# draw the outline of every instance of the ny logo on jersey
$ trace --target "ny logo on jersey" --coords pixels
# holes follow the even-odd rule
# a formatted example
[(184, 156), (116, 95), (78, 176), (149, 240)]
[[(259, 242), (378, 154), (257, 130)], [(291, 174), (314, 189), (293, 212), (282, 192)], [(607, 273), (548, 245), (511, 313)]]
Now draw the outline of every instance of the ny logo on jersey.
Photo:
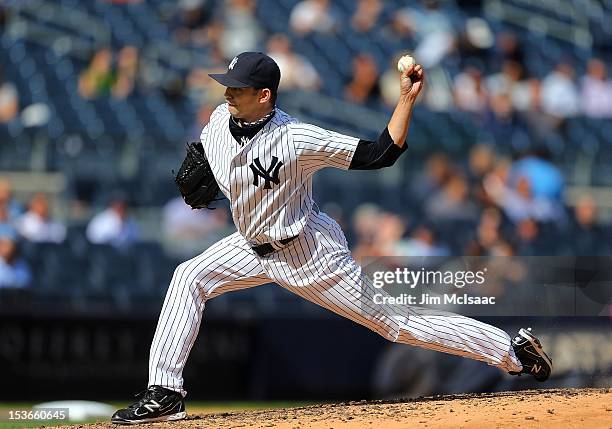
[(236, 58), (235, 56), (230, 63), (228, 67), (229, 70), (233, 69), (236, 64), (238, 60), (237, 56)]
[(260, 162), (259, 158), (255, 158), (253, 163), (249, 166), (253, 172), (254, 176), (253, 185), (258, 187), (259, 183), (259, 176), (265, 181), (264, 189), (271, 189), (271, 183), (278, 184), (280, 183), (279, 176), (278, 178), (280, 168), (283, 164), (277, 157), (273, 156), (272, 161), (270, 165), (267, 169), (262, 166)]

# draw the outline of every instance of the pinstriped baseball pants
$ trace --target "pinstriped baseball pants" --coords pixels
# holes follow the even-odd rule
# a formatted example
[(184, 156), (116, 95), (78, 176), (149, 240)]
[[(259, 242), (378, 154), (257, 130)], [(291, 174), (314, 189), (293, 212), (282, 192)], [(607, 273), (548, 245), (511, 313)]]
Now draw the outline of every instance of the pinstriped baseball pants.
[(149, 385), (159, 385), (184, 393), (182, 372), (199, 330), (206, 301), (224, 293), (255, 286), (273, 281), (292, 292), (310, 301), (364, 326), (393, 342), (408, 344), (479, 360), (505, 371), (519, 371), (522, 367), (514, 354), (508, 334), (500, 329), (473, 319), (447, 312), (402, 305), (387, 306), (375, 304), (373, 298), (376, 293), (384, 293), (383, 289), (376, 289), (351, 256), (343, 233), (337, 223), (325, 214), (313, 211), (302, 233), (284, 248), (264, 257), (257, 256), (242, 236), (235, 233), (217, 242), (201, 254), (179, 265), (175, 271), (163, 305), (150, 351), (149, 372)]

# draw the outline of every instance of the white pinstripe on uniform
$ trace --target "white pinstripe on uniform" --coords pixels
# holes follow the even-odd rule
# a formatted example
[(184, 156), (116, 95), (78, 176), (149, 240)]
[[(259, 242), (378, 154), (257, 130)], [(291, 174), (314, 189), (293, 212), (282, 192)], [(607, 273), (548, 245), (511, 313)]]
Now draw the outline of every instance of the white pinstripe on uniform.
[[(373, 295), (384, 291), (375, 288), (352, 257), (343, 233), (337, 223), (325, 214), (313, 210), (311, 174), (324, 167), (348, 168), (359, 140), (300, 122), (278, 109), (275, 115), (254, 138), (243, 146), (234, 139), (229, 130), (227, 105), (223, 104), (215, 110), (201, 137), (206, 154), (222, 192), (228, 197), (237, 232), (219, 241), (201, 254), (177, 266), (164, 302), (151, 348), (149, 368), (149, 385), (160, 385), (184, 393), (182, 372), (192, 346), (198, 333), (206, 300), (227, 292), (273, 282), (310, 301), (369, 328), (391, 341), (413, 345), (480, 360), (506, 371), (520, 371), (521, 365), (514, 354), (510, 338), (504, 331), (476, 320), (450, 313), (417, 307), (375, 305)], [(250, 246), (295, 236), (299, 236), (281, 249), (264, 257), (257, 256)], [(262, 176), (254, 186), (255, 172), (261, 170), (253, 164), (256, 158), (265, 171), (275, 165), (273, 156), (282, 164), (278, 171), (278, 184), (270, 182), (268, 190)]]

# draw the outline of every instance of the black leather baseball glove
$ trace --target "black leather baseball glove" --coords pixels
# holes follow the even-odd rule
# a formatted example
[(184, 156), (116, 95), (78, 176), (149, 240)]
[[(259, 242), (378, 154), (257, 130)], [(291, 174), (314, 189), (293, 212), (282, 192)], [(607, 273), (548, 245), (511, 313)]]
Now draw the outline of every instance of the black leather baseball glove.
[(201, 142), (187, 143), (187, 154), (175, 178), (175, 181), (185, 202), (194, 209), (208, 208), (213, 201), (217, 201), (216, 197), (219, 191), (219, 187), (215, 179), (209, 163), (205, 156)]

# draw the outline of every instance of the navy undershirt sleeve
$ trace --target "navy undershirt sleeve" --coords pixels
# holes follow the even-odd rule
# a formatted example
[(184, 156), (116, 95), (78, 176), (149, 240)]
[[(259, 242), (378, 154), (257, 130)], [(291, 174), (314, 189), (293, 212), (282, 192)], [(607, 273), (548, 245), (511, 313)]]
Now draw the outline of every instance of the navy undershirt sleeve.
[(372, 170), (392, 166), (402, 153), (406, 150), (408, 145), (406, 143), (400, 148), (394, 143), (386, 127), (376, 141), (360, 140), (353, 156), (349, 169), (354, 170)]

